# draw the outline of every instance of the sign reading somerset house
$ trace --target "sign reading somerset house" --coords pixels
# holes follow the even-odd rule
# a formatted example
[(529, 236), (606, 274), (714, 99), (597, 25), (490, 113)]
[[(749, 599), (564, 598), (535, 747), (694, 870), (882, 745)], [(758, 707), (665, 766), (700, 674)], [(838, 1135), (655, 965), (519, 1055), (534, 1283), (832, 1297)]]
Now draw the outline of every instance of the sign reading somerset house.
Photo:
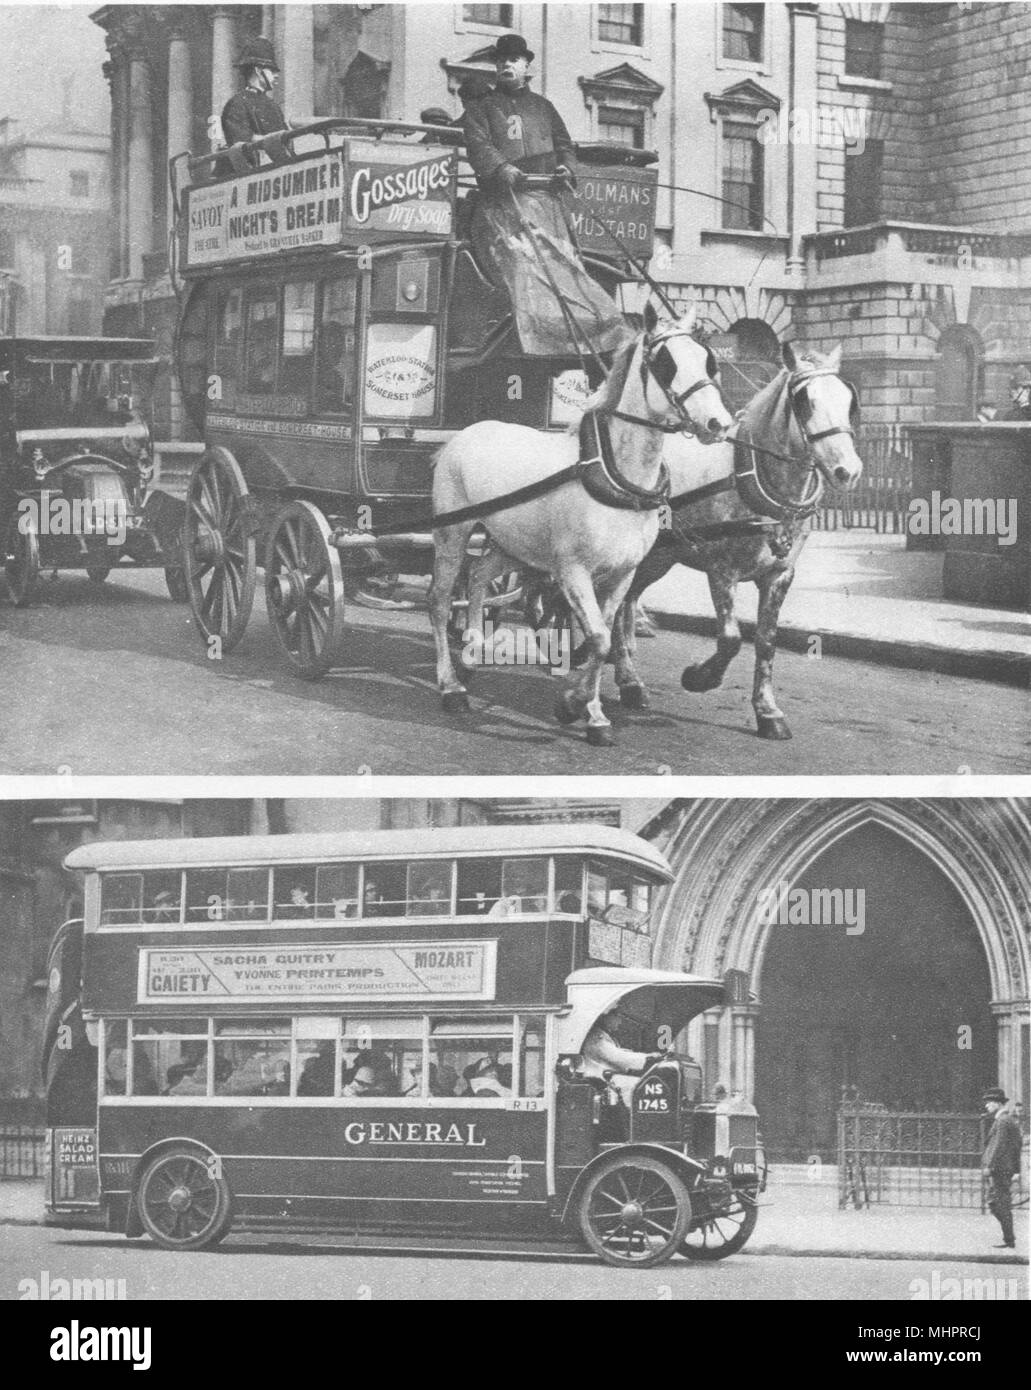
[(185, 265), (187, 269), (253, 259), (292, 250), (374, 242), (408, 235), (420, 238), (450, 235), (453, 224), (455, 165), (453, 153), (443, 147), (384, 145), (365, 140), (349, 140), (341, 147), (283, 165), (270, 165), (248, 174), (188, 189), (185, 195)]

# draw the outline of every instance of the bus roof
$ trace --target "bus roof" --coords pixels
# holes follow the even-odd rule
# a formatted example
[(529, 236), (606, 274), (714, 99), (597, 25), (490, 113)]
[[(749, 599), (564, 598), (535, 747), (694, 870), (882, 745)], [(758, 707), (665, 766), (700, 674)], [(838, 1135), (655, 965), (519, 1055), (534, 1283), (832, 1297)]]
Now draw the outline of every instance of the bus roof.
[(630, 832), (592, 823), (475, 826), (423, 829), (228, 837), (204, 837), (161, 840), (94, 842), (73, 850), (63, 862), (68, 869), (118, 871), (199, 866), (250, 866), (256, 864), (314, 862), (345, 859), (410, 859), (446, 856), (502, 855), (510, 857), (561, 852), (617, 857), (661, 881), (672, 882), (673, 874), (663, 855), (649, 843)]

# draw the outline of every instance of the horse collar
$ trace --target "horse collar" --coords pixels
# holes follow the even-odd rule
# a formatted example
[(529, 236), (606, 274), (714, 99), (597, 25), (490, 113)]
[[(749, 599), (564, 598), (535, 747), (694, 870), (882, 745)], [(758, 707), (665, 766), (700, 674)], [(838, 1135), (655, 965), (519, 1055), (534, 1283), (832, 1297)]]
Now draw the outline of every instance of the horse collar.
[(761, 477), (758, 457), (763, 451), (755, 447), (742, 428), (733, 442), (733, 461), (735, 481), (742, 500), (762, 515), (785, 521), (803, 519), (815, 511), (823, 491), (823, 484), (820, 474), (811, 469), (812, 486), (797, 500), (774, 497)]
[(617, 509), (639, 511), (656, 510), (669, 500), (670, 478), (666, 465), (661, 462), (657, 487), (651, 489), (641, 488), (623, 475), (616, 464), (607, 423), (603, 415), (594, 410), (585, 412), (579, 430), (581, 480), (588, 493), (598, 502)]

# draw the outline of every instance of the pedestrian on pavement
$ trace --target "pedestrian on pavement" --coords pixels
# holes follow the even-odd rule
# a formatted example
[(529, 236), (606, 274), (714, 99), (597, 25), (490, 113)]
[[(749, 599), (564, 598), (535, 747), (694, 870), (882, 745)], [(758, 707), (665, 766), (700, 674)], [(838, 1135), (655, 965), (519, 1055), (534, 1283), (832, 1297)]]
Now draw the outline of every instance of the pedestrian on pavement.
[(983, 1098), (985, 1109), (993, 1118), (982, 1161), (983, 1174), (988, 1188), (988, 1209), (996, 1217), (1002, 1229), (1003, 1243), (995, 1248), (1014, 1248), (1015, 1240), (1011, 1195), (1012, 1177), (1019, 1172), (1022, 1143), (1021, 1131), (1017, 1121), (1007, 1106), (1007, 1098), (1002, 1088), (994, 1087), (986, 1091)]

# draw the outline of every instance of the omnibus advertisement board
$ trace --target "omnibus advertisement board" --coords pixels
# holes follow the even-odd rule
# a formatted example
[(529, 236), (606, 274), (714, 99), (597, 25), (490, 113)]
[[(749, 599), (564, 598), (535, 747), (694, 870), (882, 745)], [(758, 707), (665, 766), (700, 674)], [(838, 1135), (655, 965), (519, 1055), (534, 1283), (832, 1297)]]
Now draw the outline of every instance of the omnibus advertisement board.
[(223, 998), (274, 1001), (486, 1000), (495, 998), (496, 941), (429, 941), (411, 945), (368, 943), (341, 945), (312, 944), (287, 947), (243, 946), (182, 950), (140, 949), (138, 1002), (145, 1003)]

